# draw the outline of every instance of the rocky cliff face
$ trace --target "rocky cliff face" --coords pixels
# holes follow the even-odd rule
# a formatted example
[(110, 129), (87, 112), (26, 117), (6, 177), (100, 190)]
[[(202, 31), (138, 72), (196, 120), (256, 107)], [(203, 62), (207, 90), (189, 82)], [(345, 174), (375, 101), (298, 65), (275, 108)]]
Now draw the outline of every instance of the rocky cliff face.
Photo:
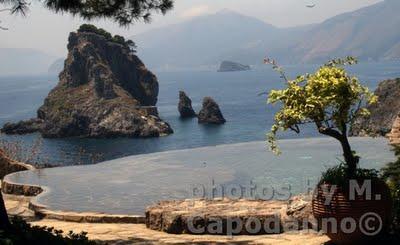
[(69, 37), (68, 50), (68, 56), (65, 62), (64, 69), (59, 75), (60, 82), (49, 94), (38, 111), (38, 119), (42, 120), (43, 124), (40, 130), (45, 137), (68, 137), (72, 136), (95, 137), (113, 137), (118, 136), (147, 137), (165, 135), (173, 132), (170, 126), (158, 117), (156, 105), (159, 87), (156, 76), (150, 72), (130, 48), (127, 42), (121, 37), (113, 37), (108, 33), (100, 29), (88, 30), (82, 28), (77, 32), (71, 33)]
[(374, 105), (369, 106), (368, 108), (372, 114), (370, 116), (357, 118), (351, 128), (350, 135), (355, 136), (364, 136), (368, 135), (373, 136), (383, 136), (390, 132), (395, 121), (400, 112), (400, 78), (396, 79), (388, 80), (381, 82), (375, 92), (378, 97), (378, 103)]

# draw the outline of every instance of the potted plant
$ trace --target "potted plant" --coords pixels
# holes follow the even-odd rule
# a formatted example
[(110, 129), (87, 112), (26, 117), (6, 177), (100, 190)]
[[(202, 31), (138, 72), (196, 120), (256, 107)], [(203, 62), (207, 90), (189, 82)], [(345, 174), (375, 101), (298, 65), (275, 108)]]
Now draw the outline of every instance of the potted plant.
[[(319, 227), (337, 244), (358, 243), (375, 236), (382, 230), (389, 221), (391, 208), (390, 192), (385, 183), (378, 178), (377, 171), (362, 169), (358, 166), (359, 158), (352, 149), (348, 137), (348, 128), (356, 117), (370, 113), (364, 106), (368, 104), (377, 103), (377, 98), (366, 87), (362, 86), (357, 78), (349, 75), (345, 69), (345, 65), (351, 65), (357, 63), (356, 59), (352, 57), (333, 60), (319, 68), (315, 73), (302, 75), (293, 80), (289, 80), (280, 66), (273, 60), (265, 59), (265, 63), (272, 65), (285, 81), (286, 85), (284, 89), (269, 91), (268, 102), (272, 104), (277, 104), (280, 108), (275, 115), (274, 123), (268, 136), (268, 140), (273, 151), (279, 154), (279, 150), (276, 144), (276, 134), (280, 131), (292, 130), (300, 134), (300, 126), (304, 124), (314, 124), (319, 133), (336, 139), (342, 147), (344, 160), (339, 166), (329, 169), (323, 174), (314, 194), (312, 204), (313, 213), (318, 222)], [(368, 228), (375, 227), (378, 231), (372, 232), (361, 227), (360, 222), (367, 216), (375, 213), (378, 217), (366, 220)]]

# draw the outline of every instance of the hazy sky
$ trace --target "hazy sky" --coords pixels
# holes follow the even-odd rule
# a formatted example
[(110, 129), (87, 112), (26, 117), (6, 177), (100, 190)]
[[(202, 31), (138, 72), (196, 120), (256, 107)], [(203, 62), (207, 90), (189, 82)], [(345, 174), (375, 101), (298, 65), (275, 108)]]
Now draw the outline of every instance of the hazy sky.
[[(97, 21), (93, 23), (106, 29), (116, 34), (129, 36), (158, 27), (187, 20), (196, 16), (215, 13), (223, 9), (230, 9), (248, 16), (252, 16), (279, 27), (286, 27), (320, 22), (328, 18), (341, 13), (350, 11), (382, 1), (380, 0), (175, 0), (175, 8), (164, 16), (154, 16), (153, 21), (149, 24), (138, 23), (133, 25), (128, 28), (121, 28), (109, 21)], [(66, 43), (69, 32), (76, 30), (79, 25), (85, 21), (67, 15), (57, 15), (40, 6), (40, 4), (32, 0), (31, 10), (26, 18), (19, 16), (10, 16), (5, 12), (0, 12), (0, 18), (2, 25), (11, 29), (7, 31), (0, 31), (0, 48), (35, 48), (46, 52), (49, 54), (60, 57), (65, 56), (66, 52)], [(311, 9), (304, 6), (316, 3), (316, 7)]]

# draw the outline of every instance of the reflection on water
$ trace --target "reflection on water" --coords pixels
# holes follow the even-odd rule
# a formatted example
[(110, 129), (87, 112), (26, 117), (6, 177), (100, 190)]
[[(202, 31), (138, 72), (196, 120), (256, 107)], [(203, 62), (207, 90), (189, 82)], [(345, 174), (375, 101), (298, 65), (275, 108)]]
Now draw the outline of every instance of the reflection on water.
[[(279, 142), (283, 153), (280, 157), (268, 152), (266, 142), (254, 142), (157, 153), (128, 157), (94, 165), (66, 167), (40, 170), (35, 172), (23, 172), (8, 176), (8, 180), (14, 182), (36, 184), (50, 187), (50, 192), (45, 195), (38, 196), (39, 202), (57, 210), (88, 211), (122, 214), (143, 214), (145, 206), (163, 199), (179, 199), (192, 197), (193, 189), (204, 185), (205, 194), (210, 195), (213, 185), (217, 186), (222, 185), (226, 186), (237, 185), (244, 187), (251, 185), (258, 187), (290, 188), (292, 195), (307, 191), (308, 187), (314, 186), (323, 170), (330, 166), (337, 164), (340, 156), (340, 146), (336, 141), (326, 138), (314, 138), (310, 139), (283, 140)], [(351, 142), (354, 148), (362, 157), (361, 166), (365, 168), (380, 168), (386, 163), (395, 159), (385, 138), (352, 138)], [(311, 184), (307, 186), (309, 180)]]

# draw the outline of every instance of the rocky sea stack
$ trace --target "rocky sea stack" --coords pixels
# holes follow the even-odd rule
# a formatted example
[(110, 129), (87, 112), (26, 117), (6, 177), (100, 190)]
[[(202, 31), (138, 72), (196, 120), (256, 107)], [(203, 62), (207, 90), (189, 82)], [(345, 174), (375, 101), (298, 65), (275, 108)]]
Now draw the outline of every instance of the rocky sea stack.
[(397, 117), (400, 113), (400, 78), (389, 80), (381, 82), (377, 88), (374, 93), (378, 98), (378, 104), (370, 105), (368, 108), (370, 115), (366, 117), (360, 117), (356, 119), (351, 128), (350, 135), (353, 136), (384, 136), (391, 131), (393, 125)]
[[(115, 137), (119, 136), (140, 137), (155, 137), (169, 134), (173, 132), (170, 126), (159, 118), (156, 106), (159, 89), (158, 81), (155, 75), (149, 71), (135, 54), (133, 42), (120, 36), (112, 36), (107, 32), (90, 25), (82, 25), (78, 31), (70, 34), (68, 46), (68, 56), (64, 63), (64, 69), (59, 76), (60, 82), (49, 94), (37, 113), (37, 118), (31, 124), (35, 128), (29, 128), (27, 123), (9, 124), (1, 130), (7, 133), (30, 133), (34, 131), (40, 131), (44, 137), (69, 137), (73, 136), (88, 137)], [(24, 129), (19, 130), (17, 125), (24, 125)]]
[(178, 109), (181, 118), (191, 118), (196, 117), (196, 114), (192, 107), (192, 102), (190, 98), (188, 97), (184, 91), (180, 91), (179, 94), (179, 100)]
[(224, 118), (218, 105), (211, 97), (206, 97), (203, 99), (203, 103), (202, 108), (198, 115), (198, 122), (202, 124), (223, 124), (227, 121)]

